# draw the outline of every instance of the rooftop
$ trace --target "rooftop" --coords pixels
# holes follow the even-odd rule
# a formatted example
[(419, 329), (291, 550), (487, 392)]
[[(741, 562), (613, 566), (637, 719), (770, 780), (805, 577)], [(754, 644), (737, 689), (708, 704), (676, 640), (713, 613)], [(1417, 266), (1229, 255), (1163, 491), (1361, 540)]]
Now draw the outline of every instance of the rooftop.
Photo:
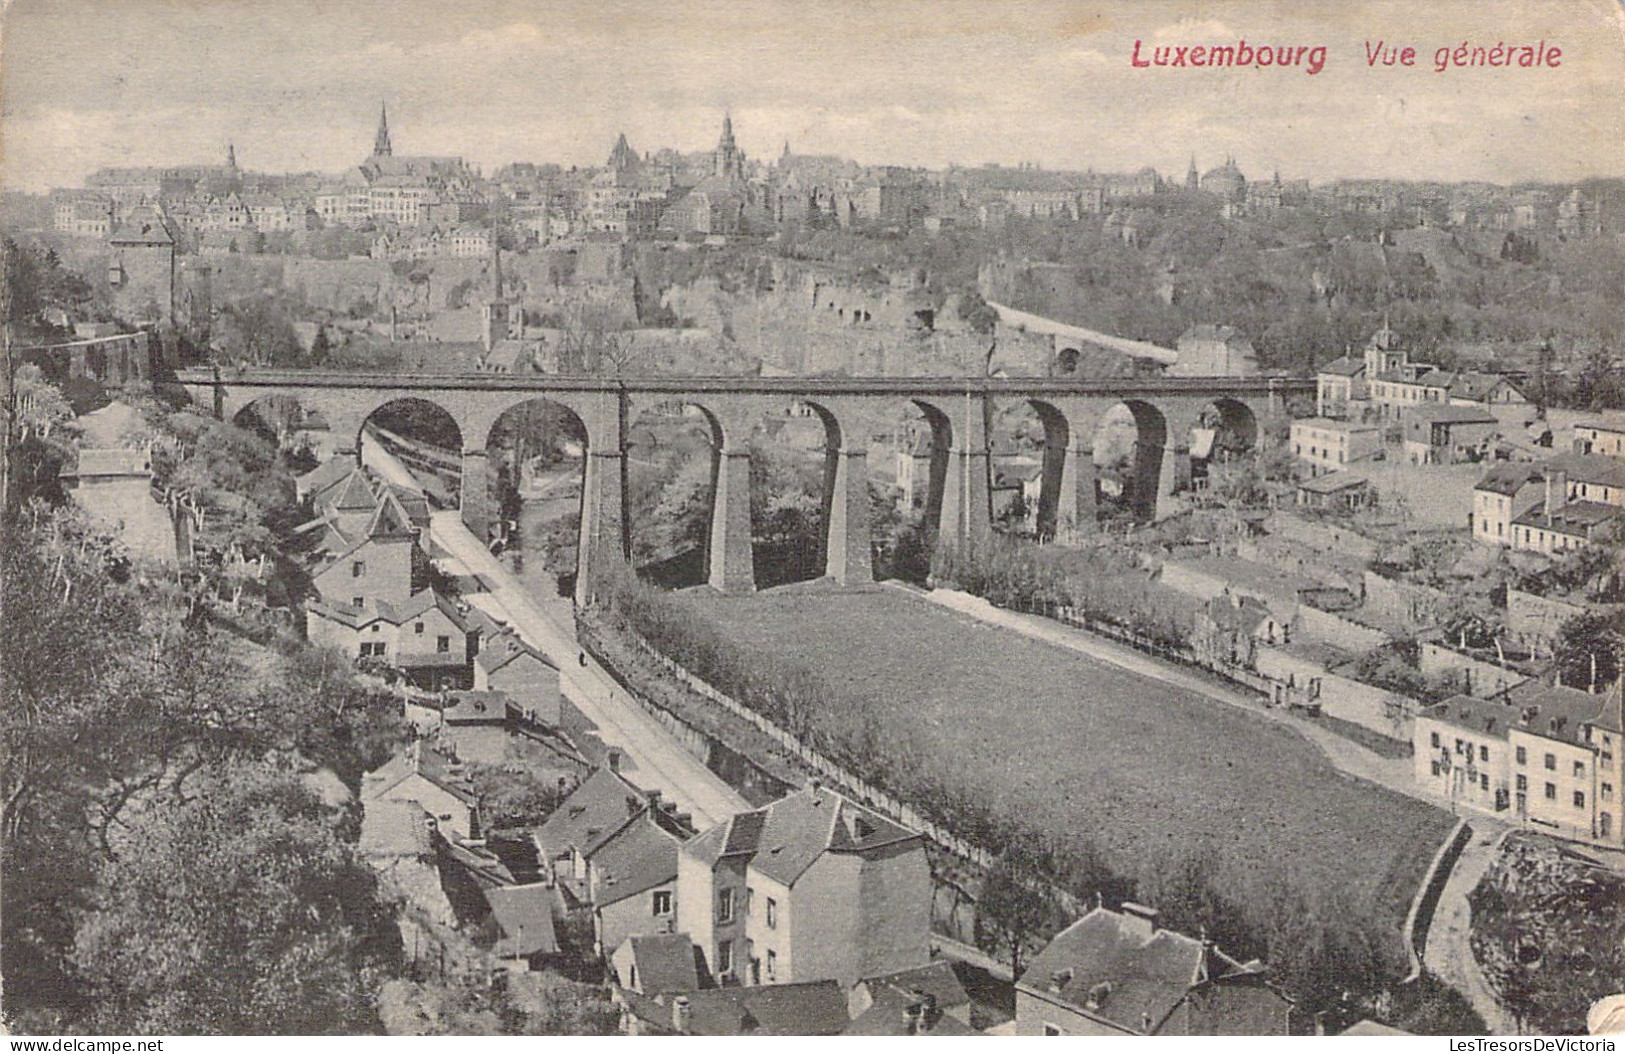
[(1032, 961), (1017, 985), (1133, 1033), (1150, 1034), (1178, 1005), (1204, 976), (1207, 949), (1202, 941), (1162, 929), (1126, 911), (1121, 913), (1098, 907), (1058, 934)]
[(627, 938), (623, 946), (629, 946), (633, 964), (636, 970), (638, 989), (651, 996), (667, 993), (686, 993), (698, 990), (700, 985), (695, 946), (687, 933), (634, 936)]
[(552, 920), (553, 891), (543, 883), (525, 885), (501, 886), (483, 889), (483, 893), (498, 929), (498, 939), (492, 950), (498, 957), (509, 958), (558, 953), (559, 949)]
[(861, 852), (921, 837), (916, 834), (822, 786), (815, 785), (791, 794), (756, 811), (738, 814), (685, 844), (682, 850), (711, 866), (724, 856), (746, 855), (751, 866), (764, 875), (789, 887), (825, 852)]

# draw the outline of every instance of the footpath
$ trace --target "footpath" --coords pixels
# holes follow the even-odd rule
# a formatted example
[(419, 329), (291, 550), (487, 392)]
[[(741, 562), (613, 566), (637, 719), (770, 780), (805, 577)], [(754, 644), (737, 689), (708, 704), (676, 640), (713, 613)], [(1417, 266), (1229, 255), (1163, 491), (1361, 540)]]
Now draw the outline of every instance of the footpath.
[(522, 585), (463, 524), (456, 510), (433, 513), (430, 536), (464, 569), (487, 580), (493, 587), (484, 606), (496, 609), (527, 643), (541, 651), (560, 669), (560, 686), (566, 698), (597, 727), (600, 738), (621, 750), (628, 762), (622, 773), (647, 790), (656, 790), (690, 814), (701, 831), (751, 807), (748, 802), (688, 751), (658, 721), (626, 697), (615, 681), (588, 656), (583, 664), (572, 624), (549, 616)]

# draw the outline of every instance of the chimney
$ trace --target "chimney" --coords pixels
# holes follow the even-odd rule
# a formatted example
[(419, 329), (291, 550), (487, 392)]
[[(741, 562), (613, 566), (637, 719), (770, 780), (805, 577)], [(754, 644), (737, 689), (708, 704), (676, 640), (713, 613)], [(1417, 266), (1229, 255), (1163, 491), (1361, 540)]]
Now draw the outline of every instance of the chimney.
[(1554, 469), (1546, 473), (1545, 514), (1551, 516), (1566, 506), (1568, 493), (1566, 472), (1560, 469)]
[(921, 1030), (921, 1026), (924, 1013), (924, 1004), (920, 999), (916, 998), (911, 1000), (905, 1007), (906, 1035), (917, 1035)]
[(1151, 940), (1157, 928), (1158, 913), (1155, 909), (1135, 903), (1124, 901), (1121, 906), (1121, 930), (1131, 935), (1143, 943)]
[(685, 995), (678, 995), (673, 998), (672, 1009), (672, 1023), (674, 1030), (681, 1034), (688, 1034), (690, 1019), (690, 999)]

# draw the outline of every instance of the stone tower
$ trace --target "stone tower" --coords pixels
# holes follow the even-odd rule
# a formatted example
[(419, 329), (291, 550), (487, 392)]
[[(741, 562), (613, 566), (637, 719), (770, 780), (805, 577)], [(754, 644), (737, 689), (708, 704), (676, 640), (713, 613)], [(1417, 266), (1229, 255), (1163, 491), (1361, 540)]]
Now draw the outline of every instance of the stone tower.
[(373, 157), (387, 157), (392, 155), (392, 148), (387, 121), (387, 109), (381, 102), (379, 126), (377, 130), (373, 152)]
[(159, 209), (154, 206), (144, 205), (133, 208), (109, 240), (108, 284), (113, 293), (115, 309), (126, 321), (167, 321), (173, 319), (175, 310), (176, 258), (174, 237)]
[(725, 114), (721, 136), (714, 155), (714, 175), (726, 179), (740, 179), (743, 175), (744, 156), (736, 144), (731, 123), (731, 115)]
[(508, 339), (510, 335), (510, 303), (504, 296), (500, 256), (493, 231), (492, 282), (492, 296), (483, 306), (482, 344), (488, 355), (499, 341)]

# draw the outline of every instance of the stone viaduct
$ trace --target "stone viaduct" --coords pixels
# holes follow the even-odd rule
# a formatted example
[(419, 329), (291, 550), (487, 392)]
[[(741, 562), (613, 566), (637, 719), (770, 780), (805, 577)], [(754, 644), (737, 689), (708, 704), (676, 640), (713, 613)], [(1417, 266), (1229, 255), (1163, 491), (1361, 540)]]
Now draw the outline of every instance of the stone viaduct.
[(1126, 379), (1030, 378), (600, 377), (437, 374), (366, 374), (261, 370), (179, 370), (175, 378), (195, 402), (228, 420), (256, 401), (280, 395), (325, 416), (340, 452), (358, 452), (362, 427), (374, 411), (398, 399), (421, 399), (441, 407), (455, 420), (463, 437), (461, 509), (465, 522), (483, 538), (491, 521), (487, 443), (501, 414), (535, 399), (556, 403), (576, 415), (587, 438), (576, 597), (586, 601), (606, 560), (625, 560), (631, 539), (625, 512), (627, 431), (643, 412), (676, 405), (697, 407), (713, 433), (714, 483), (707, 561), (710, 585), (726, 593), (755, 589), (751, 532), (749, 436), (758, 421), (801, 404), (821, 418), (825, 432), (823, 547), (826, 574), (844, 585), (872, 579), (868, 495), (869, 440), (910, 403), (922, 413), (932, 432), (926, 523), (943, 538), (969, 540), (991, 532), (989, 423), (996, 411), (1022, 401), (1031, 404), (1045, 428), (1045, 447), (1038, 519), (1040, 532), (1090, 528), (1097, 520), (1097, 489), (1092, 440), (1107, 411), (1121, 402), (1132, 412), (1138, 431), (1135, 472), (1129, 486), (1137, 516), (1147, 521), (1168, 513), (1174, 495), (1189, 485), (1188, 435), (1205, 409), (1217, 408), (1227, 426), (1252, 441), (1264, 414), (1280, 410), (1285, 396), (1313, 393), (1314, 380), (1250, 377)]

